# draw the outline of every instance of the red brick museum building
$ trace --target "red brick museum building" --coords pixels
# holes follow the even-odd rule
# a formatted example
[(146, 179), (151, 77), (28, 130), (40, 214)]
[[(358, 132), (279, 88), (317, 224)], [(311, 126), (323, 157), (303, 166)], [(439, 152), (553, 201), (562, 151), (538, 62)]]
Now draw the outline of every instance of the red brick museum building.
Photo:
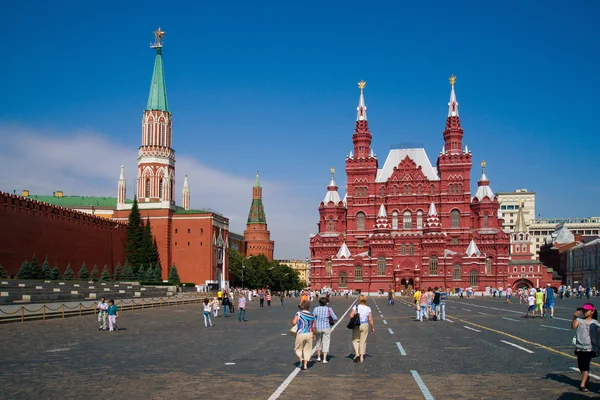
[[(310, 237), (311, 267), (311, 286), (315, 288), (350, 289), (365, 292), (374, 292), (392, 287), (396, 290), (442, 286), (454, 289), (472, 287), (476, 292), (485, 291), (486, 287), (521, 287), (524, 281), (509, 274), (510, 236), (502, 230), (502, 220), (498, 217), (499, 203), (485, 173), (485, 161), (481, 162), (482, 171), (474, 197), (470, 191), (470, 176), (472, 164), (472, 153), (463, 142), (463, 134), (454, 85), (456, 80), (454, 76), (450, 77), (451, 89), (442, 147), (433, 166), (423, 147), (392, 148), (382, 166), (371, 148), (372, 135), (369, 129), (364, 94), (365, 82), (359, 82), (360, 94), (355, 128), (352, 136), (353, 150), (346, 158), (347, 189), (344, 199), (340, 198), (333, 171), (324, 200), (319, 205), (318, 232)], [(552, 281), (552, 274), (544, 270), (539, 273), (544, 283)]]

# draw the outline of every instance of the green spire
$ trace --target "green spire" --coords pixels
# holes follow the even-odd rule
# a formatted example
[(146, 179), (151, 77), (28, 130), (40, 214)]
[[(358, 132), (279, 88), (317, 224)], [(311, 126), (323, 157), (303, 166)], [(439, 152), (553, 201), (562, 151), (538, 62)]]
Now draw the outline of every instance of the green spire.
[(260, 187), (260, 184), (258, 171), (257, 170), (256, 177), (254, 187)]
[(250, 210), (248, 217), (247, 224), (266, 224), (266, 218), (262, 201), (262, 199), (258, 198), (254, 198), (251, 205)]
[(165, 32), (161, 31), (159, 27), (155, 33), (156, 41), (151, 47), (156, 49), (156, 55), (153, 74), (151, 84), (146, 110), (159, 110), (169, 112), (168, 108), (166, 88), (162, 59), (162, 40)]

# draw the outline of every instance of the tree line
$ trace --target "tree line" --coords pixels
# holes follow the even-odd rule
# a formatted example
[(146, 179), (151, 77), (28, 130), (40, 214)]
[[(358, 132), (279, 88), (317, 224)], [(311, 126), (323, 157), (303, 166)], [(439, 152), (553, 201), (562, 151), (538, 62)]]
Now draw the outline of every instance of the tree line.
[(263, 255), (254, 256), (247, 258), (232, 248), (229, 253), (229, 261), (230, 287), (242, 287), (242, 271), (243, 273), (243, 286), (250, 289), (259, 288), (268, 288), (274, 291), (295, 290), (302, 289), (305, 285), (300, 280), (298, 272), (286, 265), (281, 264), (277, 261), (270, 261)]

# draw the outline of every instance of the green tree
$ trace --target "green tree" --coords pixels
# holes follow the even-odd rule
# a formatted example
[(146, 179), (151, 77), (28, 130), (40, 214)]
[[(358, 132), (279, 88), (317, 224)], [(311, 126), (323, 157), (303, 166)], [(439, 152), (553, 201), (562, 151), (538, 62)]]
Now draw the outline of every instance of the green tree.
[(180, 279), (177, 268), (175, 264), (173, 264), (169, 272), (168, 280), (170, 283), (174, 283), (176, 284), (180, 283)]
[(85, 262), (84, 261), (78, 273), (78, 279), (81, 280), (88, 280), (90, 275), (88, 270), (85, 264)]
[(67, 266), (63, 275), (63, 279), (68, 280), (73, 280), (74, 278), (74, 273), (69, 263)]
[(60, 279), (60, 272), (59, 268), (57, 264), (55, 264), (55, 265), (51, 271), (51, 278), (52, 280), (56, 280)]
[(160, 263), (156, 263), (155, 267), (153, 269), (153, 276), (152, 281), (157, 282), (162, 282), (162, 271)]
[(8, 273), (7, 272), (2, 266), (1, 264), (0, 267), (0, 278), (2, 278), (3, 279), (8, 277)]
[(154, 280), (155, 272), (154, 274), (154, 269), (152, 265), (150, 265), (148, 269), (146, 271), (145, 278), (144, 280), (149, 282), (153, 282)]
[(50, 267), (49, 268), (49, 264), (47, 256), (46, 255), (42, 268), (42, 275), (43, 279), (47, 280), (51, 280), (52, 278), (52, 271)]
[(123, 269), (122, 276), (122, 280), (128, 281), (130, 280), (134, 280), (135, 278), (135, 274), (134, 274), (132, 266), (130, 265), (128, 261), (126, 261)]
[(136, 279), (139, 281), (144, 281), (146, 277), (146, 272), (144, 268), (143, 263), (139, 268), (136, 275)]
[(119, 261), (115, 269), (114, 275), (114, 279), (115, 281), (119, 281), (121, 280), (122, 272), (122, 268), (120, 264), (120, 262)]
[(42, 272), (40, 268), (40, 265), (35, 255), (35, 253), (32, 258), (32, 261), (30, 266), (31, 272), (31, 278), (29, 279), (40, 279), (42, 276)]
[(158, 254), (156, 246), (155, 241), (152, 234), (150, 221), (148, 217), (145, 224), (144, 223), (141, 245), (140, 256), (141, 264), (147, 265), (154, 265), (158, 260)]
[(128, 220), (127, 232), (126, 253), (128, 261), (132, 267), (134, 272), (137, 272), (137, 270), (143, 261), (141, 256), (143, 249), (143, 242), (144, 229), (142, 223), (142, 218), (138, 206), (137, 197), (134, 196), (134, 199), (132, 207)]
[(31, 266), (27, 259), (25, 260), (21, 266), (20, 269), (17, 274), (17, 279), (31, 279), (32, 274), (31, 271)]
[(93, 281), (98, 281), (99, 279), (100, 273), (98, 268), (95, 264), (91, 272), (90, 277)]
[(104, 282), (110, 281), (111, 277), (109, 269), (107, 265), (105, 264), (103, 269), (102, 272), (100, 280)]

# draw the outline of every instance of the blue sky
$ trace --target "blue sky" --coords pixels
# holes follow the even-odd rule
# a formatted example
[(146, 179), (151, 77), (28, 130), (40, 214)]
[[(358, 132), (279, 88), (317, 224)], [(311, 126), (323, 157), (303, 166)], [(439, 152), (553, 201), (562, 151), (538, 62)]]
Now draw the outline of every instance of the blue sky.
[[(324, 196), (332, 164), (339, 172), (336, 181), (342, 190), (345, 184), (344, 160), (351, 148), (358, 93), (356, 81), (367, 80), (365, 94), (374, 150), (382, 165), (391, 144), (407, 141), (423, 143), (433, 164), (441, 147), (450, 87), (446, 78), (452, 73), (458, 77), (456, 89), (466, 144), (473, 153), (474, 164), (485, 158), (492, 189), (501, 192), (523, 187), (537, 193), (536, 211), (543, 217), (597, 216), (600, 185), (595, 177), (600, 141), (598, 133), (599, 111), (600, 3), (595, 1), (565, 2), (414, 2), (258, 2), (105, 2), (94, 4), (71, 1), (53, 2), (10, 2), (3, 6), (2, 91), (0, 98), (0, 139), (10, 144), (0, 151), (7, 166), (0, 171), (0, 190), (24, 189), (46, 193), (59, 186), (73, 193), (115, 195), (118, 166), (125, 163), (128, 182), (134, 182), (135, 153), (139, 145), (141, 113), (146, 104), (154, 57), (149, 45), (158, 26), (167, 32), (163, 52), (169, 103), (174, 119), (174, 144), (178, 159), (178, 187), (183, 181), (183, 173), (203, 175), (192, 183), (192, 206), (214, 208), (232, 216), (232, 228), (240, 232), (250, 204), (253, 175), (259, 169), (265, 189), (265, 205), (279, 257), (302, 257), (307, 254), (307, 236), (316, 229), (318, 204)], [(80, 149), (96, 148), (103, 173), (79, 168), (93, 160)], [(34, 159), (54, 172), (45, 174), (29, 168)], [(43, 150), (50, 143), (60, 143), (51, 157)], [(237, 198), (223, 209), (223, 195)], [(480, 170), (474, 167), (471, 178), (475, 186)]]

